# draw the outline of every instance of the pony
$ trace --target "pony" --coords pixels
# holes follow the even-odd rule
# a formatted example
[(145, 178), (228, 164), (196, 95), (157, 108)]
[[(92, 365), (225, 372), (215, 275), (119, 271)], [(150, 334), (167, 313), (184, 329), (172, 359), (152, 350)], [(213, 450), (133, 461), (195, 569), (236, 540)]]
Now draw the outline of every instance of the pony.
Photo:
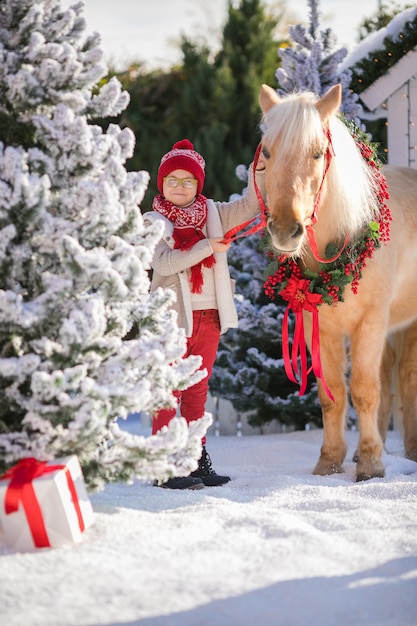
[[(382, 172), (388, 186), (389, 198), (386, 203), (390, 211), (389, 241), (384, 241), (366, 261), (355, 291), (347, 284), (342, 299), (332, 305), (325, 302), (317, 307), (321, 375), (316, 377), (323, 421), (323, 439), (319, 458), (312, 474), (325, 475), (342, 472), (347, 449), (345, 438), (347, 399), (347, 368), (350, 363), (350, 396), (358, 417), (359, 439), (355, 456), (357, 481), (385, 476), (382, 454), (392, 406), (391, 382), (394, 365), (398, 375), (405, 453), (407, 458), (417, 461), (417, 171), (409, 168), (384, 166)], [(310, 92), (300, 92), (281, 97), (269, 86), (261, 85), (259, 103), (263, 113), (261, 147), (265, 162), (265, 179), (268, 214), (266, 225), (275, 254), (281, 258), (293, 259), (303, 276), (319, 271), (319, 262), (325, 260), (329, 244), (339, 250), (359, 237), (380, 211), (375, 180), (350, 131), (339, 115), (342, 93), (341, 85), (334, 85), (321, 98)], [(314, 348), (314, 315), (309, 309), (302, 309), (306, 345), (311, 353)]]

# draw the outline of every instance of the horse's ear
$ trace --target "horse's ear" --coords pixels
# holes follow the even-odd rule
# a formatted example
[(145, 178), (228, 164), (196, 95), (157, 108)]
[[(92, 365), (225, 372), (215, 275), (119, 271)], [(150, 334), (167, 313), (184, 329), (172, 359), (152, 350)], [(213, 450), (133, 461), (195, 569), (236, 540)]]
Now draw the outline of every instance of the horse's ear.
[(330, 88), (322, 98), (316, 103), (316, 107), (319, 113), (322, 120), (324, 121), (332, 116), (337, 113), (341, 104), (342, 96), (342, 88), (340, 84), (336, 84)]
[(260, 90), (259, 99), (259, 104), (264, 114), (272, 108), (272, 107), (280, 102), (280, 98), (274, 89), (263, 83)]

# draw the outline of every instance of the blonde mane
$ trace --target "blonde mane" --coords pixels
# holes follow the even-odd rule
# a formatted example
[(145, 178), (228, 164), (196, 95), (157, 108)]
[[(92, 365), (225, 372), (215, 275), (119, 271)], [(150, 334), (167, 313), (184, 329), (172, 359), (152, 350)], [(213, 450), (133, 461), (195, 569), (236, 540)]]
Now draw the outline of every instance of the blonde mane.
[[(352, 234), (375, 218), (379, 209), (378, 202), (375, 193), (375, 183), (369, 167), (362, 157), (359, 150), (346, 125), (337, 116), (330, 119), (330, 128), (335, 155), (332, 160), (330, 168), (326, 177), (322, 205), (331, 204), (331, 218), (334, 228), (340, 233)], [(318, 111), (315, 105), (318, 100), (317, 96), (309, 91), (289, 95), (282, 99), (279, 105), (272, 108), (264, 115), (261, 126), (265, 140), (270, 146), (279, 140), (279, 147), (275, 158), (277, 166), (294, 162), (309, 158), (323, 145), (324, 139), (323, 125)]]

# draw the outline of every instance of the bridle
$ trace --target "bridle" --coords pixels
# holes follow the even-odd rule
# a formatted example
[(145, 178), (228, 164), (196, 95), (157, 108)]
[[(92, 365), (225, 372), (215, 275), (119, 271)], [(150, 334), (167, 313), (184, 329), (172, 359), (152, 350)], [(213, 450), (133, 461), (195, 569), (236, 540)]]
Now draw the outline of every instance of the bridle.
[[(335, 155), (330, 129), (322, 129), (328, 141), (325, 156), (325, 164), (322, 179), (315, 199), (312, 216), (309, 218), (311, 223), (306, 226), (307, 237), (314, 257), (318, 262), (328, 264), (333, 262), (338, 258), (345, 248), (348, 242), (348, 235), (346, 235), (344, 243), (340, 250), (332, 258), (326, 259), (320, 257), (313, 227), (318, 220), (318, 211), (322, 195), (323, 185), (331, 163), (332, 159)], [(259, 215), (227, 231), (224, 236), (224, 241), (229, 243), (241, 238), (255, 233), (266, 228), (268, 215), (269, 215), (267, 207), (256, 183), (256, 167), (262, 147), (262, 142), (260, 142), (257, 147), (254, 157), (253, 166), (253, 179), (255, 192), (259, 203), (260, 211)]]

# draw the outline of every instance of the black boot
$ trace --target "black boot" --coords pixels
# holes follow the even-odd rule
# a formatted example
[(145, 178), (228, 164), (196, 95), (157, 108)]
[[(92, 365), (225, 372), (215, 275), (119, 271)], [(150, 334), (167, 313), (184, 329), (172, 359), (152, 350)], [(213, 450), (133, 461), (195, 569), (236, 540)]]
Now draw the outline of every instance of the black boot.
[(185, 477), (174, 477), (167, 480), (166, 482), (159, 484), (158, 481), (154, 481), (154, 486), (158, 486), (162, 488), (173, 489), (192, 489), (194, 490), (204, 488), (204, 484), (202, 480), (198, 478), (191, 476)]
[(205, 446), (203, 446), (202, 451), (202, 455), (199, 461), (198, 469), (192, 472), (189, 476), (201, 479), (205, 486), (219, 486), (224, 484), (230, 481), (230, 477), (226, 476), (222, 476), (217, 474), (212, 467), (211, 460), (209, 455), (206, 450)]

